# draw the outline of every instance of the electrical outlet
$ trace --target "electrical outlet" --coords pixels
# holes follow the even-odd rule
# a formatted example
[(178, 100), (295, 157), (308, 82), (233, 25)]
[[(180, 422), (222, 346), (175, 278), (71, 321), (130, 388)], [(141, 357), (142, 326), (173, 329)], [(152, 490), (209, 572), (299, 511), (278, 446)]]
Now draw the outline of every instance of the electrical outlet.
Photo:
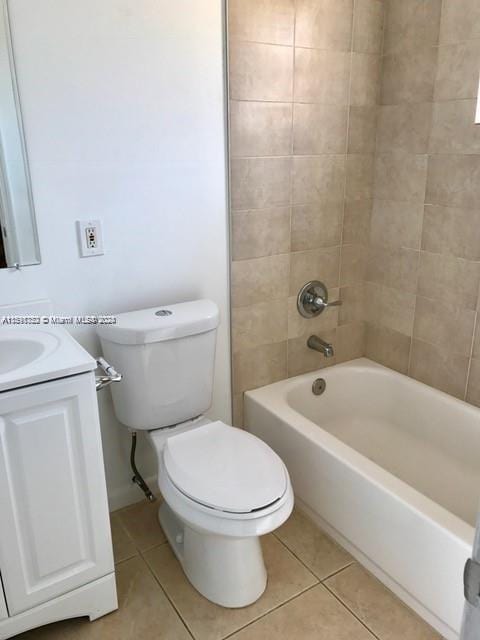
[(104, 254), (103, 247), (103, 241), (101, 223), (99, 220), (89, 220), (87, 221), (77, 221), (77, 231), (80, 254), (81, 257), (90, 257)]

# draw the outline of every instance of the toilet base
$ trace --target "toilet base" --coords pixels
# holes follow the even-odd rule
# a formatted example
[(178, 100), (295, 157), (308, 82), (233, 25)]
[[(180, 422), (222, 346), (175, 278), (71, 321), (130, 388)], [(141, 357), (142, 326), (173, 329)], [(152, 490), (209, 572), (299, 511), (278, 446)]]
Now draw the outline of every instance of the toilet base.
[(159, 509), (159, 519), (169, 543), (180, 563), (190, 583), (207, 599), (219, 605), (230, 608), (239, 608), (252, 604), (263, 594), (267, 583), (267, 574), (264, 563), (259, 537), (238, 538), (226, 536), (211, 535), (194, 530), (179, 519), (165, 501)]

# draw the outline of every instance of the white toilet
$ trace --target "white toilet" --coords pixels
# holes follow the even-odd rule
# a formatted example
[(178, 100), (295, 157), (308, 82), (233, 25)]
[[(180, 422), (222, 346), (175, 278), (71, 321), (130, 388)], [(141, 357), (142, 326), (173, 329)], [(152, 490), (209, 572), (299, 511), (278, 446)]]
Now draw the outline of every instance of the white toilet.
[(267, 579), (259, 538), (280, 526), (289, 516), (293, 507), (293, 494), (287, 469), (276, 453), (257, 437), (218, 421), (212, 422), (201, 415), (211, 406), (213, 385), (215, 348), (219, 314), (217, 306), (208, 299), (120, 314), (115, 325), (102, 325), (98, 329), (105, 357), (123, 376), (122, 382), (111, 387), (118, 420), (132, 430), (146, 430), (157, 455), (159, 488), (165, 500), (159, 511), (159, 518), (169, 542), (192, 585), (209, 600), (226, 607), (243, 607), (256, 601), (265, 590)]

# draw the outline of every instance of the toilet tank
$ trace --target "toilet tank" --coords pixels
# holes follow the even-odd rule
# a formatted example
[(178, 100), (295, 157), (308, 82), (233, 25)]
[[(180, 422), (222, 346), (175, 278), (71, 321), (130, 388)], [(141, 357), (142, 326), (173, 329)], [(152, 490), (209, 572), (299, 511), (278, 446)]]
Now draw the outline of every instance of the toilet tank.
[(134, 430), (149, 430), (176, 424), (203, 414), (211, 406), (213, 389), (216, 332), (219, 322), (219, 311), (217, 305), (208, 299), (118, 314), (116, 324), (99, 326), (97, 330), (101, 341), (104, 357), (123, 377), (122, 381), (111, 386), (115, 413), (121, 423)]

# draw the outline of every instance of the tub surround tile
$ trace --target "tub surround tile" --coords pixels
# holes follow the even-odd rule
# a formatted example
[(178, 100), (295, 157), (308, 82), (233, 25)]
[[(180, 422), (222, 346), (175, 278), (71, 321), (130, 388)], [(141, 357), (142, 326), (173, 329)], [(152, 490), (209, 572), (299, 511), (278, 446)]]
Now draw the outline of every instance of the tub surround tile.
[(360, 201), (371, 200), (373, 196), (374, 168), (374, 158), (373, 154), (351, 154), (347, 156), (346, 193), (346, 198), (350, 201)]
[(345, 153), (346, 147), (348, 115), (348, 108), (344, 106), (313, 104), (296, 104), (294, 108), (293, 129), (293, 155), (340, 154)]
[(453, 256), (421, 252), (420, 257), (417, 293), (421, 296), (441, 300), (459, 307), (470, 309), (476, 309), (480, 278), (480, 263), (467, 261)]
[(407, 374), (408, 370), (411, 341), (410, 337), (388, 328), (367, 323), (365, 356), (377, 362), (402, 373)]
[(231, 157), (279, 156), (289, 156), (291, 149), (293, 108), (291, 104), (283, 103), (238, 101), (232, 100), (230, 104), (230, 149)]
[(413, 340), (409, 376), (456, 397), (463, 399), (465, 395), (469, 363), (469, 357), (446, 351), (445, 345), (437, 346), (418, 340)]
[(471, 40), (476, 38), (480, 38), (480, 6), (477, 0), (462, 0), (461, 4), (456, 0), (444, 0), (443, 4), (441, 25), (440, 30), (440, 44), (455, 43), (464, 40)]
[(339, 363), (359, 358), (365, 356), (365, 341), (366, 335), (364, 322), (356, 322), (348, 324), (341, 325), (337, 328), (336, 335), (335, 352), (336, 362)]
[(378, 108), (377, 149), (378, 153), (386, 153), (395, 151), (413, 154), (426, 154), (429, 149), (429, 142), (432, 119), (432, 102), (425, 103), (384, 105)]
[(433, 101), (435, 82), (435, 71), (437, 63), (438, 47), (424, 46), (412, 51), (386, 55), (383, 59), (382, 73), (381, 104), (386, 105), (405, 103), (424, 103)]
[(377, 153), (375, 168), (375, 197), (384, 200), (391, 200), (401, 202), (409, 202), (424, 203), (427, 178), (427, 155), (408, 154), (401, 152)]
[[(480, 319), (477, 315), (477, 319), (476, 324), (474, 337), (473, 350), (472, 356), (475, 358), (480, 359)], [(479, 310), (478, 307), (480, 304), (480, 298), (477, 307), (477, 314)]]
[(436, 632), (413, 612), (404, 605), (385, 587), (381, 583), (358, 564), (354, 564), (327, 580), (325, 584), (362, 622), (369, 629), (379, 638), (386, 640), (441, 640), (441, 636)]
[(232, 414), (232, 426), (239, 428), (244, 428), (244, 393), (233, 393)]
[(291, 159), (287, 157), (272, 157), (270, 158), (254, 158), (232, 159), (231, 164), (231, 205), (233, 210), (242, 210), (257, 209), (289, 205), (291, 200), (290, 191)]
[(204, 598), (190, 585), (173, 553), (167, 545), (154, 550), (145, 555), (145, 559), (188, 627), (197, 640), (219, 640), (232, 633), (290, 599), (316, 584), (318, 580), (271, 534), (262, 538), (264, 557), (269, 577), (266, 591), (257, 602), (250, 606), (238, 609), (228, 609), (215, 605)]
[(384, 32), (384, 4), (383, 0), (356, 0), (355, 4), (354, 21), (353, 51), (361, 53), (380, 54), (382, 51), (382, 47)]
[(375, 146), (377, 126), (377, 106), (369, 106), (351, 106), (349, 113), (348, 150), (348, 154), (359, 153), (375, 153)]
[(366, 246), (362, 244), (343, 244), (341, 251), (341, 260), (340, 283), (340, 287), (352, 286), (363, 282), (365, 277), (367, 262), (367, 255), (368, 251)]
[(345, 52), (301, 48), (297, 46), (295, 50), (295, 85), (294, 102), (301, 102), (343, 106), (349, 104), (350, 54)]
[(368, 244), (370, 232), (370, 224), (373, 202), (372, 200), (359, 201), (346, 199), (345, 206), (343, 224), (343, 244), (353, 244), (358, 243), (362, 245)]
[(429, 149), (432, 154), (480, 154), (480, 128), (475, 124), (476, 100), (456, 100), (454, 101), (434, 103), (433, 109), (432, 126)]
[(296, 0), (295, 6), (296, 10), (295, 39), (296, 46), (310, 48), (335, 51), (349, 51), (351, 44), (354, 0)]
[(471, 363), (469, 374), (468, 386), (467, 390), (466, 401), (480, 408), (480, 359), (472, 358)]
[[(347, 287), (342, 287), (340, 291), (339, 297), (342, 302), (342, 306), (339, 309), (339, 325), (349, 324), (363, 321), (365, 317), (365, 305), (366, 301), (365, 296), (365, 284), (359, 284)], [(330, 295), (330, 300), (336, 299), (333, 295)], [(326, 313), (331, 310), (327, 309)]]
[(438, 47), (438, 63), (435, 84), (434, 101), (440, 101), (470, 99), (476, 99), (478, 91), (478, 61), (480, 57), (480, 39)]
[(237, 393), (267, 385), (283, 379), (287, 377), (287, 342), (276, 343), (260, 345), (254, 348), (246, 349), (236, 352), (233, 364), (233, 388), (235, 393)]
[(376, 199), (373, 204), (370, 228), (370, 237), (372, 244), (388, 247), (420, 249), (424, 211), (424, 203), (410, 203)]
[(369, 282), (368, 281), (365, 285), (365, 320), (371, 324), (376, 324), (408, 336), (412, 336), (414, 324), (416, 297), (414, 294)]
[(291, 261), (289, 295), (296, 296), (304, 284), (311, 280), (320, 280), (325, 283), (328, 289), (333, 288), (338, 286), (339, 279), (340, 257), (340, 247), (333, 247), (291, 253)]
[(158, 519), (158, 510), (162, 501), (158, 500), (152, 503), (145, 501), (138, 503), (117, 512), (117, 517), (126, 532), (138, 550), (142, 553), (167, 541)]
[(318, 585), (245, 629), (232, 636), (232, 640), (290, 640), (295, 637), (304, 640), (351, 640), (373, 640), (373, 637), (366, 628), (343, 607), (334, 596), (329, 593), (322, 585)]
[(427, 187), (426, 192), (426, 202), (430, 204), (437, 204), (475, 210), (479, 206), (480, 196), (480, 155), (434, 155), (429, 158)]
[(358, 53), (352, 53), (352, 67), (350, 89), (350, 103), (354, 106), (375, 106), (378, 102), (380, 92), (381, 62), (379, 56), (374, 54)]
[(288, 308), (287, 299), (285, 298), (232, 309), (232, 341), (234, 353), (267, 344), (284, 342), (287, 338), (287, 330)]
[(478, 222), (480, 218), (480, 209), (463, 209), (438, 205), (425, 205), (422, 239), (422, 249), (432, 253), (446, 254), (472, 261), (480, 261), (480, 226)]
[(293, 204), (319, 204), (331, 201), (335, 202), (343, 201), (345, 194), (346, 162), (345, 155), (324, 155), (320, 156), (309, 156), (301, 157), (297, 156), (293, 158), (292, 193)]
[(282, 45), (292, 45), (294, 37), (294, 21), (295, 17), (294, 0), (229, 0), (228, 5), (229, 22), (228, 29), (230, 38), (244, 41)]
[(323, 580), (334, 573), (354, 562), (353, 557), (326, 535), (303, 513), (296, 509), (287, 521), (274, 533), (319, 579)]
[(291, 211), (290, 207), (276, 207), (278, 208), (238, 212), (232, 212), (231, 222), (232, 244), (232, 259), (236, 261), (286, 253), (290, 252), (290, 239)]
[[(327, 359), (321, 352), (310, 349), (307, 345), (308, 336), (301, 337), (288, 340), (288, 364), (287, 369), (288, 377), (292, 377), (320, 369), (336, 364), (336, 356)], [(336, 345), (336, 329), (331, 330), (323, 330), (320, 337), (327, 342), (332, 344), (335, 351)]]
[(289, 254), (284, 254), (247, 260), (232, 262), (231, 285), (232, 307), (246, 306), (271, 300), (288, 298), (288, 286), (290, 258)]
[(368, 257), (366, 280), (405, 292), (415, 294), (417, 290), (417, 280), (419, 269), (419, 262), (420, 252), (412, 249), (377, 245), (371, 245)]
[(292, 102), (293, 75), (293, 61), (292, 48), (283, 46), (250, 42), (242, 42), (231, 40), (229, 50), (229, 80), (230, 98), (234, 100), (263, 101)]
[(438, 44), (442, 6), (442, 0), (403, 0), (399, 2), (392, 0), (387, 0), (386, 5), (385, 33), (383, 47), (384, 55), (412, 51), (427, 45), (434, 46)]
[(342, 236), (342, 225), (344, 209), (344, 202), (340, 200), (337, 202), (326, 202), (325, 204), (305, 205), (297, 205), (292, 208), (291, 227), (291, 251), (294, 252), (320, 248), (337, 246), (340, 244)]

